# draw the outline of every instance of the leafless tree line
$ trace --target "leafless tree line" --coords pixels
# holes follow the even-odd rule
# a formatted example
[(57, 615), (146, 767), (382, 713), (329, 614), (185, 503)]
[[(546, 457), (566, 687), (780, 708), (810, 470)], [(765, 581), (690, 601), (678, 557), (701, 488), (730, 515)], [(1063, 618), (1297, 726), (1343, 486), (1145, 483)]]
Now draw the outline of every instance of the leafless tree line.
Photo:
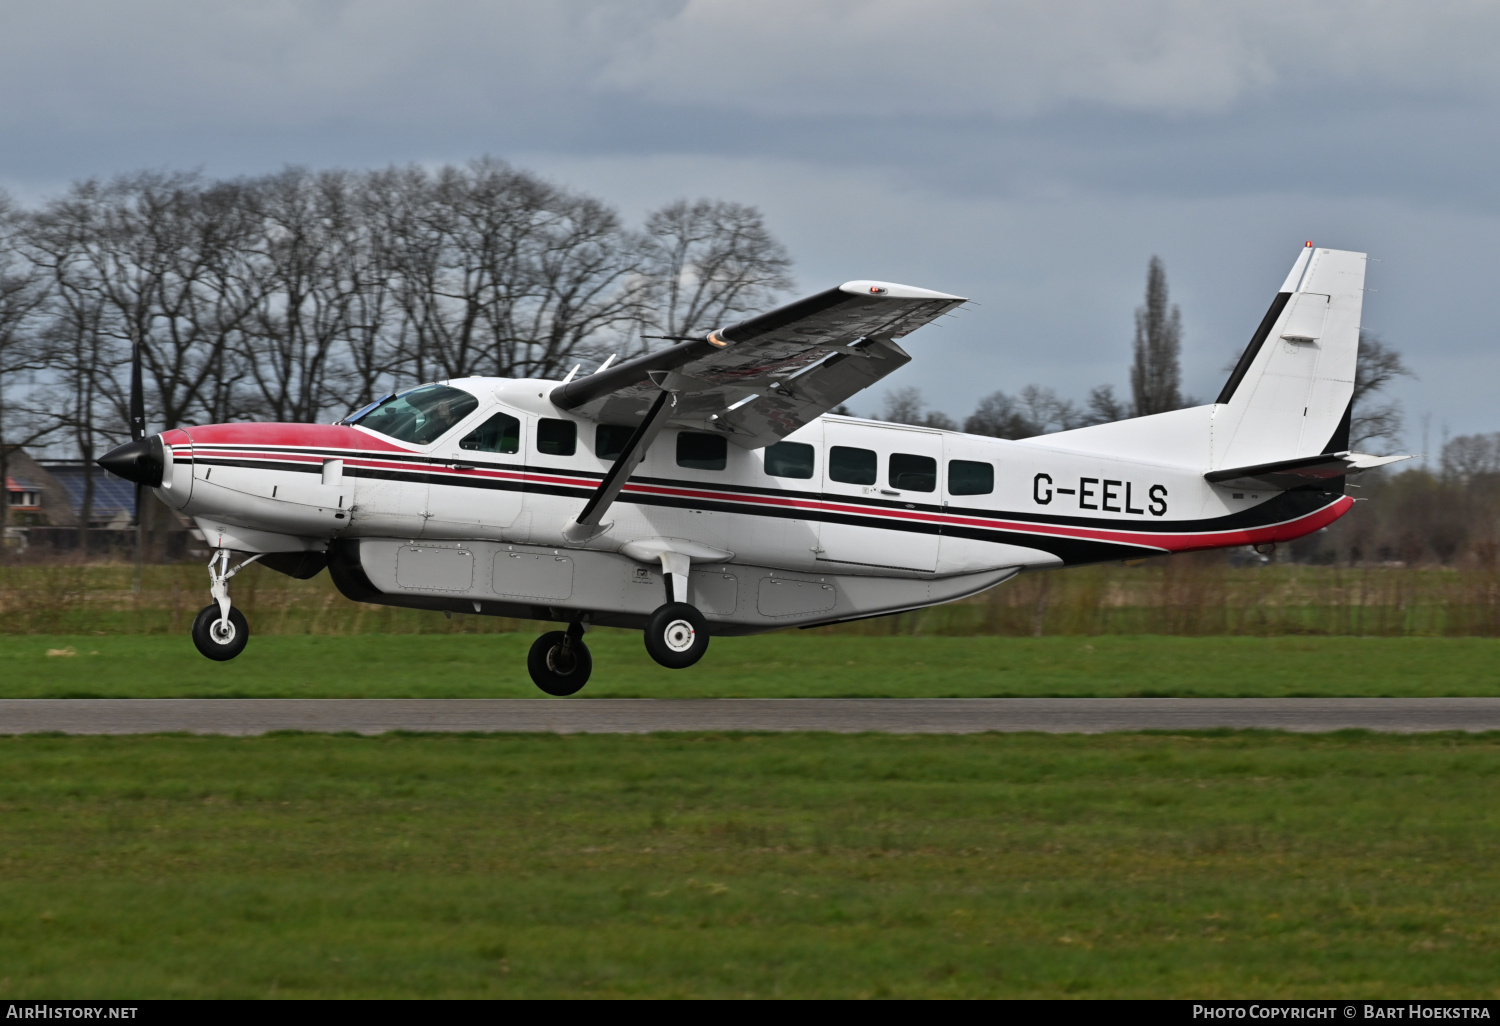
[(29, 211), (4, 201), (0, 213), (0, 450), (46, 435), (86, 460), (125, 435), (130, 354), (136, 344), (142, 352), (150, 430), (251, 418), (297, 421), (328, 419), (406, 385), (472, 374), (552, 378), (615, 351), (638, 351), (642, 335), (703, 332), (763, 308), (789, 286), (790, 260), (754, 208), (723, 201), (676, 202), (650, 214), (642, 229), (630, 229), (609, 205), (499, 161), (486, 158), (463, 166), (399, 167), (373, 171), (291, 169), (260, 177), (216, 181), (197, 174), (149, 172), (75, 183), (63, 194)]

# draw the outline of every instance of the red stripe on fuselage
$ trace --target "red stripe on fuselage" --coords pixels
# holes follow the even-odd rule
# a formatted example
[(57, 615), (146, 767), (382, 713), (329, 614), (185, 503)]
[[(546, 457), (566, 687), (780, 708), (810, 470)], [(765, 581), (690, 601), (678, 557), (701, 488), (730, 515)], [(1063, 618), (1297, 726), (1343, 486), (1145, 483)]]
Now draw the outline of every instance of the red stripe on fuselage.
[(284, 423), (247, 423), (243, 424), (218, 424), (192, 427), (185, 430), (195, 446), (231, 445), (280, 446), (306, 447), (316, 449), (346, 449), (401, 453), (409, 452), (400, 446), (348, 425), (327, 425)]

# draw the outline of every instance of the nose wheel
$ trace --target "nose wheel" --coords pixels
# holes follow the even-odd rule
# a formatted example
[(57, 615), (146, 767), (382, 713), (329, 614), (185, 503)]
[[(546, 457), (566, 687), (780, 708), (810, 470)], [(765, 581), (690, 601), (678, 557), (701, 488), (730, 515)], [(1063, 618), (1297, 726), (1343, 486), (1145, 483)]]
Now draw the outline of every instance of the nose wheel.
[(249, 630), (246, 618), (237, 608), (231, 607), (227, 618), (222, 615), (219, 605), (215, 603), (207, 606), (197, 615), (192, 626), (192, 639), (200, 654), (217, 661), (224, 661), (234, 658), (244, 650), (249, 638)]
[(208, 564), (211, 595), (214, 601), (199, 612), (193, 623), (191, 634), (196, 648), (205, 657), (218, 661), (233, 659), (243, 651), (249, 639), (248, 622), (242, 613), (232, 606), (228, 590), (228, 580), (245, 567), (260, 558), (262, 554), (253, 555), (233, 568), (229, 568), (230, 550), (220, 549), (215, 551)]
[(554, 631), (543, 634), (534, 642), (528, 654), (527, 665), (532, 680), (544, 693), (559, 697), (571, 695), (582, 689), (591, 675), (592, 665), (591, 655), (582, 638), (583, 624), (574, 623), (565, 631)]
[(673, 601), (660, 606), (651, 614), (644, 632), (645, 647), (652, 658), (664, 667), (678, 669), (694, 665), (706, 653), (710, 637), (706, 620), (696, 608), (689, 603)]

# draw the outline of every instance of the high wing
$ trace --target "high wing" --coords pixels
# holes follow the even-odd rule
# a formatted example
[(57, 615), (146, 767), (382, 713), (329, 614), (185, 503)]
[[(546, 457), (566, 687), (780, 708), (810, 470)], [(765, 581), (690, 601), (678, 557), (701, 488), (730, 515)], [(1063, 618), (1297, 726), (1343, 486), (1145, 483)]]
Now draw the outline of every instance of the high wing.
[(670, 422), (722, 431), (744, 448), (757, 448), (774, 443), (910, 361), (911, 357), (893, 341), (966, 302), (965, 298), (892, 283), (855, 280), (763, 314), (556, 387), (549, 396), (553, 405), (599, 422), (636, 426), (663, 390), (673, 392), (676, 404), (669, 416)]

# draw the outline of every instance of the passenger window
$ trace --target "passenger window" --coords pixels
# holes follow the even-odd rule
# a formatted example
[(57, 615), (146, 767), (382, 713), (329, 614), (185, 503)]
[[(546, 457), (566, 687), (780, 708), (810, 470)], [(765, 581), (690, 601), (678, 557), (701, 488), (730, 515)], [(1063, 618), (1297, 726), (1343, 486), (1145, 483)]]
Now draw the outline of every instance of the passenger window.
[(676, 461), (679, 466), (692, 469), (711, 470), (724, 470), (727, 465), (727, 439), (721, 435), (690, 432), (680, 432), (677, 437)]
[(891, 487), (905, 491), (933, 492), (936, 488), (937, 464), (935, 458), (911, 454), (895, 453), (889, 457), (888, 477)]
[(576, 452), (577, 426), (575, 422), (557, 419), (543, 418), (538, 420), (536, 444), (537, 451), (542, 454), (560, 456), (571, 456)]
[(950, 460), (948, 466), (948, 492), (952, 495), (970, 495), (991, 494), (994, 489), (994, 469), (992, 464), (985, 462)]
[(628, 426), (601, 424), (596, 427), (595, 444), (595, 455), (602, 460), (616, 460), (623, 453), (636, 428)]
[(766, 474), (779, 477), (802, 479), (813, 478), (815, 457), (813, 445), (791, 442), (778, 442), (766, 448), (764, 465)]
[(874, 451), (855, 447), (834, 446), (829, 449), (828, 473), (831, 480), (852, 484), (871, 485), (876, 484), (878, 465), (877, 455)]
[(464, 450), (494, 453), (516, 453), (519, 449), (520, 421), (516, 418), (504, 413), (497, 413), (463, 438), (458, 445)]

